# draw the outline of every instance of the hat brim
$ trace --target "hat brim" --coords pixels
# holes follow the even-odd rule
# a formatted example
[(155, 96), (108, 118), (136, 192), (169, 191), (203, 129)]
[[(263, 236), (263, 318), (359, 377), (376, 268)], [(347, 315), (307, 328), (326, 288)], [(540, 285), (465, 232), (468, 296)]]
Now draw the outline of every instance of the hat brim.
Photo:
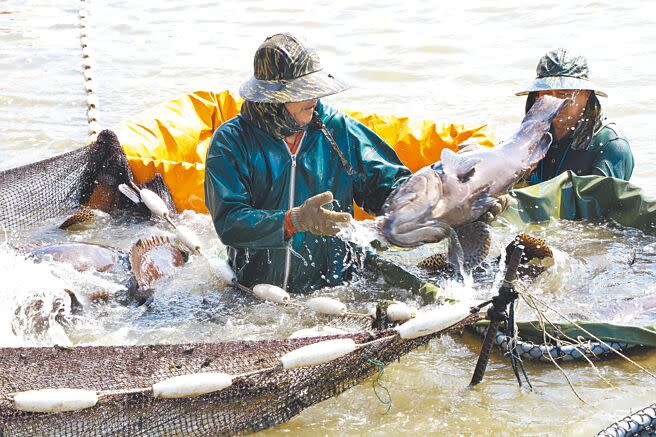
[(239, 92), (242, 98), (248, 101), (254, 102), (271, 103), (284, 103), (304, 101), (319, 98), (338, 93), (351, 87), (347, 83), (321, 70), (290, 80), (258, 80), (254, 76), (241, 85)]
[(555, 90), (589, 90), (594, 91), (597, 96), (608, 97), (606, 93), (600, 90), (595, 84), (588, 80), (584, 79), (567, 76), (551, 76), (549, 77), (537, 78), (524, 90), (515, 94), (518, 96), (527, 95), (532, 92)]

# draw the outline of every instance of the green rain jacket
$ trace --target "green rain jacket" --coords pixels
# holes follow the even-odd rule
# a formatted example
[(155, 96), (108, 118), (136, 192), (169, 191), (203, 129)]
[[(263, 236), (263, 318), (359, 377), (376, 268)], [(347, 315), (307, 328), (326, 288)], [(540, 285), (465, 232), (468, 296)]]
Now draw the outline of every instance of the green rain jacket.
[(296, 233), (286, 241), (284, 233), (285, 212), (294, 206), (299, 206), (310, 197), (325, 191), (331, 191), (335, 199), (333, 210), (353, 213), (353, 200), (371, 214), (379, 214), (389, 193), (410, 175), (410, 171), (401, 163), (393, 149), (366, 126), (318, 101), (317, 110), (326, 127), (355, 170), (355, 176), (349, 176), (329, 142), (319, 130), (307, 130), (294, 157), (283, 140), (277, 140), (239, 115), (222, 124), (214, 134), (207, 154), (205, 184), (205, 200), (219, 237), (228, 248), (229, 261), (241, 284), (249, 286), (260, 283), (274, 284), (295, 292), (337, 285), (348, 279), (352, 271), (353, 257), (352, 248), (338, 238), (316, 236), (310, 233)]
[(613, 177), (618, 179), (629, 180), (634, 168), (634, 159), (628, 141), (614, 123), (608, 123), (595, 133), (588, 147), (584, 150), (573, 150), (567, 145), (553, 144), (544, 159), (539, 163), (530, 177), (530, 183), (533, 184), (546, 181), (564, 172), (569, 171), (581, 176), (586, 175), (596, 175)]

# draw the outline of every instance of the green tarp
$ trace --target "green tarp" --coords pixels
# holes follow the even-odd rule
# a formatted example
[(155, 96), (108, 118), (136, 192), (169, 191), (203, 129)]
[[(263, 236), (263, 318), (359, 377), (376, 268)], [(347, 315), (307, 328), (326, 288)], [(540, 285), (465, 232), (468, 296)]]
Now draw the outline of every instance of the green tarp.
[[(510, 207), (501, 217), (516, 225), (538, 222), (555, 218), (601, 222), (610, 219), (623, 226), (639, 229), (647, 234), (656, 235), (656, 197), (647, 195), (639, 188), (626, 181), (608, 177), (594, 176), (577, 176), (571, 172), (566, 172), (553, 179), (540, 184), (512, 191), (513, 200)], [(623, 326), (606, 323), (580, 322), (581, 326), (603, 340), (640, 344), (646, 346), (656, 347), (656, 329), (652, 327)], [(542, 343), (542, 334), (533, 322), (518, 323), (520, 335), (525, 339)], [(575, 338), (579, 336), (590, 339), (587, 334), (570, 324), (561, 324), (560, 327), (566, 335)]]
[(547, 220), (552, 217), (561, 219), (599, 221), (611, 219), (623, 226), (636, 228), (652, 235), (656, 234), (656, 197), (647, 195), (639, 188), (626, 181), (609, 177), (595, 176), (577, 176), (571, 172), (566, 172), (553, 179), (540, 184), (516, 190), (511, 193), (513, 198), (511, 205), (501, 217), (515, 224), (532, 223)]
[[(639, 344), (645, 346), (656, 347), (656, 330), (652, 327), (642, 327), (618, 325), (607, 323), (585, 322), (577, 322), (578, 325), (595, 336), (607, 342), (623, 342), (633, 344)], [(533, 322), (519, 322), (517, 324), (519, 333), (523, 339), (538, 343), (543, 343), (543, 335), (537, 323)], [(573, 338), (582, 337), (589, 340), (594, 340), (586, 332), (571, 324), (567, 323), (557, 325), (566, 336)], [(549, 328), (548, 331), (555, 336), (554, 330)]]
[[(513, 190), (510, 206), (500, 217), (500, 222), (507, 221), (521, 228), (525, 224), (549, 220), (553, 218), (602, 222), (611, 219), (623, 226), (640, 229), (647, 234), (656, 235), (656, 197), (645, 195), (641, 189), (625, 181), (609, 177), (593, 176), (578, 176), (568, 171), (553, 179), (540, 184), (520, 189)], [(375, 254), (370, 252), (365, 263), (367, 269), (383, 276), (388, 284), (411, 290), (422, 297), (425, 304), (440, 300), (441, 290), (436, 285), (423, 281), (403, 267), (385, 258), (384, 254)], [(656, 329), (652, 327), (642, 327), (593, 322), (576, 322), (601, 340), (628, 343), (656, 347)], [(525, 339), (538, 343), (542, 343), (542, 334), (535, 322), (518, 323), (520, 336)], [(567, 335), (575, 338), (580, 337), (593, 340), (589, 335), (570, 324), (559, 324), (560, 329)]]

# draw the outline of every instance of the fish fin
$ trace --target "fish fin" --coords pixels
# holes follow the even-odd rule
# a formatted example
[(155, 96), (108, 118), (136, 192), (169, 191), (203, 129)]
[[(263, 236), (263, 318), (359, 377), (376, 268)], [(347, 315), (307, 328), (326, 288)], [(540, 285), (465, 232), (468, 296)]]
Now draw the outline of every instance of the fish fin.
[(131, 267), (139, 288), (148, 288), (157, 280), (162, 277), (162, 272), (152, 260), (148, 256), (149, 251), (156, 247), (171, 243), (168, 237), (160, 236), (157, 236), (144, 240), (139, 239), (132, 247), (129, 255), (129, 259)]
[(464, 255), (462, 247), (460, 243), (459, 238), (456, 232), (453, 228), (449, 227), (449, 231), (448, 238), (449, 236), (447, 255), (447, 262), (452, 265), (456, 274), (463, 274), (463, 265)]
[(93, 301), (91, 302), (98, 301), (102, 301), (106, 302), (108, 301), (110, 297), (110, 293), (108, 291), (104, 290), (98, 290), (91, 292), (88, 296), (89, 300)]
[(137, 204), (141, 203), (141, 200), (139, 194), (133, 189), (127, 185), (125, 184), (120, 184), (118, 187), (119, 191), (123, 194), (134, 203)]
[(131, 267), (139, 288), (145, 289), (149, 289), (154, 282), (162, 278), (166, 274), (158, 266), (156, 262), (151, 258), (149, 252), (158, 247), (165, 247), (171, 252), (172, 264), (175, 267), (179, 267), (185, 264), (188, 259), (188, 253), (174, 246), (168, 236), (155, 236), (145, 240), (138, 240), (132, 247), (129, 255), (129, 259)]
[(72, 315), (77, 315), (81, 314), (84, 308), (82, 304), (79, 300), (74, 292), (68, 289), (64, 289), (64, 290), (69, 297), (71, 302), (70, 310)]
[(491, 239), (490, 226), (483, 222), (477, 221), (458, 227), (456, 230), (463, 252), (463, 267), (467, 272), (475, 268), (485, 260), (489, 254), (491, 245)]
[(485, 149), (485, 147), (477, 143), (462, 143), (458, 145), (458, 154), (462, 154), (467, 153), (478, 151), (482, 149)]
[(456, 176), (462, 183), (467, 182), (474, 174), (476, 165), (482, 160), (479, 158), (474, 158), (464, 155), (459, 155), (452, 150), (444, 147), (441, 154), (442, 169), (446, 174)]
[(59, 229), (68, 229), (73, 226), (89, 222), (93, 220), (96, 216), (96, 213), (92, 209), (85, 207), (80, 207), (75, 213), (67, 218), (59, 227)]
[(430, 273), (436, 273), (451, 276), (455, 273), (453, 265), (450, 264), (447, 259), (447, 255), (443, 253), (439, 253), (430, 256), (424, 259), (416, 265)]
[(472, 212), (474, 217), (480, 217), (487, 212), (497, 203), (497, 199), (489, 194), (490, 189), (489, 186), (486, 186), (477, 194), (473, 202), (472, 207)]
[(554, 264), (552, 251), (545, 240), (525, 233), (520, 233), (506, 248), (506, 254), (505, 261), (507, 262), (514, 248), (520, 245), (524, 247), (524, 251), (518, 271), (519, 275), (535, 278)]

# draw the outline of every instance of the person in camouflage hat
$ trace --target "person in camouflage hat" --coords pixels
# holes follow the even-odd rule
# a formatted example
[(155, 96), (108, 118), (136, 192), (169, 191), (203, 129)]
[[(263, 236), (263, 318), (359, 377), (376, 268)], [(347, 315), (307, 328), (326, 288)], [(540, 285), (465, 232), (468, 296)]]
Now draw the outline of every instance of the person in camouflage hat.
[(230, 263), (241, 284), (249, 286), (260, 283), (275, 284), (294, 293), (340, 284), (352, 274), (353, 249), (334, 235), (351, 219), (354, 201), (370, 213), (379, 214), (389, 193), (410, 175), (410, 171), (402, 164), (393, 149), (366, 126), (323, 103), (320, 99), (347, 89), (347, 84), (324, 70), (316, 51), (292, 35), (284, 33), (268, 37), (256, 51), (254, 58), (254, 75), (241, 86), (240, 93), (244, 100), (240, 115), (222, 124), (214, 134), (207, 154), (205, 184), (206, 204), (212, 216), (216, 231), (228, 249)]
[(571, 53), (564, 49), (560, 48), (548, 52), (539, 60), (536, 71), (538, 75), (532, 83), (516, 95), (528, 95), (524, 111), (528, 112), (537, 98), (543, 95), (550, 95), (568, 100), (567, 104), (553, 121), (551, 131), (553, 142), (546, 156), (529, 175), (528, 183), (538, 183), (552, 178), (566, 171), (572, 171), (578, 175), (600, 175), (629, 180), (634, 166), (633, 156), (628, 141), (615, 124), (608, 121), (603, 113), (597, 96), (607, 97), (606, 93), (590, 80), (587, 60), (584, 56)]
[[(380, 214), (387, 196), (410, 176), (410, 171), (401, 162), (393, 149), (366, 126), (323, 103), (320, 98), (348, 89), (346, 83), (325, 71), (315, 50), (290, 34), (276, 34), (266, 39), (256, 51), (254, 59), (254, 75), (241, 86), (240, 93), (244, 100), (240, 115), (222, 124), (213, 135), (206, 159), (205, 199), (217, 232), (228, 249), (230, 264), (241, 283), (247, 286), (263, 283), (278, 285), (290, 292), (301, 292), (340, 284), (349, 279), (357, 265), (355, 255), (362, 261), (361, 250), (335, 236), (342, 226), (352, 218), (354, 202), (372, 215)], [(430, 302), (437, 290), (436, 286), (426, 283), (401, 268), (393, 268), (394, 274), (386, 274), (385, 279), (395, 284), (414, 284), (409, 287)], [(488, 222), (503, 209), (499, 202), (481, 217)], [(378, 265), (382, 262), (368, 250), (363, 264)]]

